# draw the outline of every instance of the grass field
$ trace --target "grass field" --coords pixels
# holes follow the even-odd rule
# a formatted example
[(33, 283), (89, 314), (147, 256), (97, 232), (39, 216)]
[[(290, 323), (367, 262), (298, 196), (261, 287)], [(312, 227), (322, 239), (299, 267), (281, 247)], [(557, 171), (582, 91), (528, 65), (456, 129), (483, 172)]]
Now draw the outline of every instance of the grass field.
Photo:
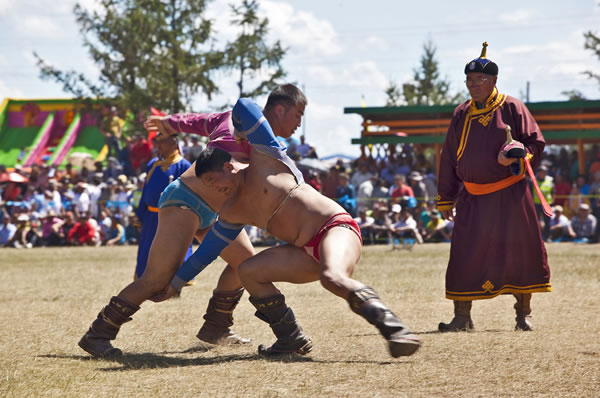
[(211, 291), (224, 264), (220, 260), (200, 275), (195, 286), (183, 290), (182, 297), (161, 304), (145, 303), (132, 322), (125, 324), (114, 344), (125, 351), (121, 361), (91, 360), (76, 344), (103, 305), (132, 279), (136, 247), (37, 249), (29, 250), (1, 249), (0, 334), (0, 397), (290, 397), (517, 396), (598, 397), (600, 389), (600, 245), (580, 245), (564, 243), (547, 245), (554, 292), (535, 294), (532, 301), (534, 332), (515, 332), (512, 295), (474, 303), (472, 314), (476, 330), (468, 333), (437, 334), (437, 323), (451, 320), (452, 303), (444, 298), (444, 274), (449, 248), (447, 244), (422, 245), (408, 250), (391, 251), (387, 246), (367, 247), (353, 277), (373, 287), (401, 319), (423, 339), (423, 347), (412, 357), (393, 359), (387, 354), (385, 342), (376, 329), (350, 311), (346, 302), (324, 291), (318, 283), (306, 285), (279, 285), (307, 334), (312, 338), (314, 347), (309, 356), (271, 362), (256, 356), (256, 345), (274, 341), (269, 327), (254, 316), (246, 294), (235, 313), (235, 332), (253, 339), (252, 345), (240, 347), (218, 347), (202, 345), (195, 337)]

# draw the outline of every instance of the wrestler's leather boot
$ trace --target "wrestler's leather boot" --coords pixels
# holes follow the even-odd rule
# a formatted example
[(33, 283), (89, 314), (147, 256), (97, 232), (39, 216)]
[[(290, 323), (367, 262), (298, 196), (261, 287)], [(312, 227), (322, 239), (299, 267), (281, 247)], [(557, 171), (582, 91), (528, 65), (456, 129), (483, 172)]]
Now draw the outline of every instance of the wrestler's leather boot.
[(209, 301), (208, 307), (204, 316), (205, 322), (197, 334), (197, 338), (205, 342), (212, 344), (228, 345), (237, 344), (249, 344), (251, 340), (236, 335), (229, 329), (233, 324), (233, 312), (243, 295), (244, 289), (241, 288), (233, 291), (213, 291), (213, 295)]
[(517, 300), (514, 306), (516, 313), (516, 323), (515, 330), (526, 331), (533, 331), (533, 325), (531, 321), (531, 306), (530, 308), (531, 293), (528, 294), (513, 294)]
[(261, 344), (258, 348), (259, 354), (264, 356), (271, 357), (294, 353), (302, 355), (309, 353), (312, 349), (312, 342), (303, 332), (296, 320), (293, 311), (285, 303), (285, 297), (279, 293), (275, 295), (262, 298), (249, 297), (249, 301), (254, 305), (257, 310), (255, 314), (258, 318), (268, 323), (278, 340), (272, 346), (268, 347)]
[(352, 311), (360, 315), (370, 323), (377, 327), (388, 343), (389, 352), (393, 357), (408, 356), (417, 351), (421, 344), (419, 339), (401, 323), (394, 313), (384, 305), (374, 290), (371, 287), (365, 286), (352, 292), (348, 299)]
[(470, 313), (472, 305), (472, 301), (458, 301), (454, 300), (454, 312), (455, 316), (450, 323), (439, 323), (438, 330), (441, 332), (451, 332), (466, 331), (470, 330), (474, 328)]
[(81, 348), (93, 356), (103, 358), (118, 357), (122, 355), (121, 350), (112, 346), (110, 341), (115, 339), (122, 324), (131, 320), (131, 316), (138, 311), (140, 307), (132, 304), (119, 297), (113, 296), (108, 305), (103, 308), (98, 315), (97, 319), (93, 322), (86, 334), (82, 337), (78, 344)]

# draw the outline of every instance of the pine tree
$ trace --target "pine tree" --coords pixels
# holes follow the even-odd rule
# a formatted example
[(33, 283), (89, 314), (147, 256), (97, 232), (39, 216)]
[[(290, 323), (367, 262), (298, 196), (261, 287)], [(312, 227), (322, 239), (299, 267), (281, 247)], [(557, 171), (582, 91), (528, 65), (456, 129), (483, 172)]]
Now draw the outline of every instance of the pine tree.
[[(600, 59), (600, 37), (596, 35), (593, 32), (589, 31), (584, 34), (585, 42), (584, 48), (590, 50)], [(588, 71), (583, 72), (591, 79), (595, 79), (600, 84), (600, 74)]]
[[(271, 47), (266, 42), (269, 22), (267, 18), (261, 18), (257, 15), (258, 5), (257, 0), (243, 0), (239, 7), (230, 4), (233, 17), (232, 23), (241, 26), (241, 31), (234, 41), (227, 44), (225, 50), (225, 69), (237, 72), (237, 83), (240, 97), (256, 97), (269, 92), (278, 85), (278, 81), (285, 77), (286, 73), (282, 67), (281, 62), (287, 50), (283, 48), (278, 39)], [(252, 83), (254, 88), (248, 88)]]
[(463, 91), (453, 95), (450, 94), (450, 82), (446, 79), (440, 79), (439, 64), (435, 57), (436, 49), (432, 41), (430, 40), (423, 45), (424, 54), (421, 56), (420, 67), (413, 70), (413, 80), (402, 84), (401, 101), (399, 95), (399, 90), (395, 82), (391, 82), (386, 91), (388, 98), (387, 103), (397, 105), (403, 103), (407, 105), (438, 105), (457, 104), (463, 101), (466, 97)]

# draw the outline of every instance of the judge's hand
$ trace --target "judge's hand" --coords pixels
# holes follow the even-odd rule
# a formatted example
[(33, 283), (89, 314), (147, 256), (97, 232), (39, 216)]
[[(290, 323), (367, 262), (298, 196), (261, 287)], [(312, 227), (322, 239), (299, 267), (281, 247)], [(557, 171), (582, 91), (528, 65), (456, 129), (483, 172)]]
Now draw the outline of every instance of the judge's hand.
[(453, 207), (452, 209), (446, 210), (442, 210), (440, 211), (443, 218), (447, 220), (452, 221), (454, 220), (453, 211)]
[(497, 158), (498, 163), (499, 163), (504, 166), (508, 166), (518, 160), (517, 158), (507, 158), (504, 152), (502, 151), (500, 151)]
[(167, 116), (149, 116), (146, 120), (143, 125), (145, 129), (149, 132), (154, 131), (158, 131), (162, 134), (169, 135), (167, 130), (163, 127), (162, 120), (163, 120), (169, 117)]

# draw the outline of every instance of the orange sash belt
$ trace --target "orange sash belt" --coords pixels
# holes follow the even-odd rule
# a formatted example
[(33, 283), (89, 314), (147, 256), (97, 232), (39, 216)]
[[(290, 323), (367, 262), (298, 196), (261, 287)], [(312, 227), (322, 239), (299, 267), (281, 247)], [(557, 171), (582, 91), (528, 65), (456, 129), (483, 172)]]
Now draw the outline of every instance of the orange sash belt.
[(158, 213), (159, 209), (158, 207), (147, 206), (147, 209), (151, 212), (153, 212)]
[(481, 184), (469, 182), (463, 182), (466, 189), (471, 195), (483, 195), (495, 192), (510, 186), (521, 180), (525, 178), (525, 174), (521, 174), (516, 176), (511, 176), (496, 182), (492, 183)]

